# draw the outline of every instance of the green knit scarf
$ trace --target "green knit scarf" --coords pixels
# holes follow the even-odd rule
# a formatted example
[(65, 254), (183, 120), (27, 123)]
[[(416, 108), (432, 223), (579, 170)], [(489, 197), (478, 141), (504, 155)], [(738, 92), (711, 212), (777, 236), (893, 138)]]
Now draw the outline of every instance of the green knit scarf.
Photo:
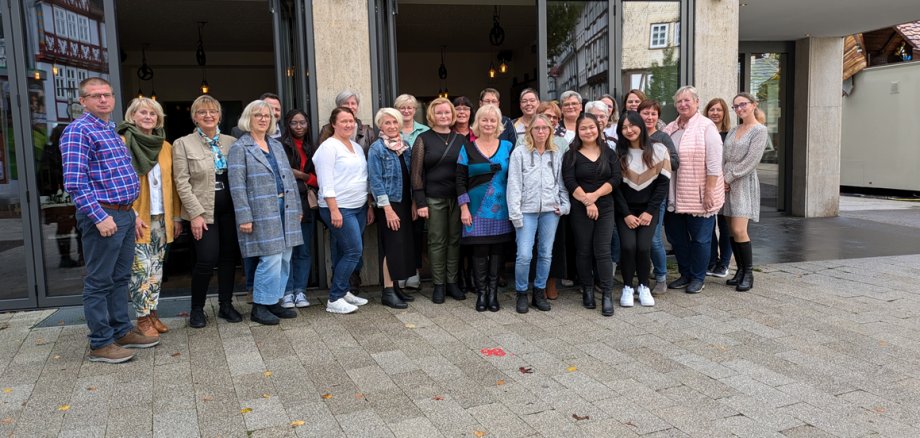
[(157, 163), (158, 156), (161, 150), (165, 140), (164, 132), (162, 128), (154, 129), (152, 135), (148, 135), (144, 133), (134, 124), (126, 122), (122, 122), (117, 127), (117, 132), (125, 137), (125, 143), (131, 154), (132, 160), (132, 164), (139, 176), (145, 176)]

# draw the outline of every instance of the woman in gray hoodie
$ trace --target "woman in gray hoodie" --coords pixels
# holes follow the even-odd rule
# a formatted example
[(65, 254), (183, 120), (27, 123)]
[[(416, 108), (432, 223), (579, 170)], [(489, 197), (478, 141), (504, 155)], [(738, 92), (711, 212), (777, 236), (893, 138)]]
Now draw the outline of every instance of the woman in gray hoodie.
[(516, 230), (517, 253), (515, 267), (515, 280), (517, 295), (516, 312), (525, 314), (529, 309), (527, 291), (535, 238), (538, 243), (536, 271), (532, 301), (533, 306), (542, 311), (551, 310), (545, 295), (545, 290), (551, 262), (553, 243), (560, 216), (569, 213), (569, 197), (561, 176), (562, 154), (553, 142), (552, 123), (545, 115), (536, 115), (527, 128), (522, 142), (512, 153), (509, 160), (509, 170), (507, 194), (509, 217)]

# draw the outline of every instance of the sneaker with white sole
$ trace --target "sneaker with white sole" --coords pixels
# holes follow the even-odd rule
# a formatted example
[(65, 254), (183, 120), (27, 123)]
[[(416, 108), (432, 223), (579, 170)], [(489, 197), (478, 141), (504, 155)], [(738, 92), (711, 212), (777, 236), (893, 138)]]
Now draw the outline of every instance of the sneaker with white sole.
[(420, 287), (420, 278), (418, 273), (416, 273), (416, 274), (404, 281), (404, 286), (400, 286), (404, 288), (417, 289), (421, 288)]
[(350, 292), (347, 292), (343, 298), (346, 302), (352, 305), (358, 306), (362, 306), (368, 303), (368, 300), (360, 297), (356, 296)]
[(327, 302), (326, 311), (331, 313), (342, 314), (347, 314), (352, 313), (358, 310), (358, 307), (347, 302), (343, 297), (339, 299), (334, 301)]
[(712, 269), (707, 271), (707, 276), (711, 276), (719, 278), (723, 278), (727, 277), (729, 272), (727, 267), (723, 265), (718, 265)]
[(638, 288), (639, 301), (641, 306), (651, 307), (655, 305), (655, 301), (652, 295), (651, 291), (647, 286), (643, 285), (639, 285)]
[(282, 298), (280, 304), (281, 307), (288, 309), (294, 308), (295, 307), (295, 303), (294, 294), (292, 293), (288, 294), (286, 293)]
[[(303, 292), (297, 292), (294, 299), (294, 303), (297, 308), (304, 308), (309, 307), (310, 303)], [(282, 301), (282, 307), (284, 304)]]
[(620, 303), (621, 307), (634, 307), (634, 289), (629, 286), (624, 286), (621, 294)]

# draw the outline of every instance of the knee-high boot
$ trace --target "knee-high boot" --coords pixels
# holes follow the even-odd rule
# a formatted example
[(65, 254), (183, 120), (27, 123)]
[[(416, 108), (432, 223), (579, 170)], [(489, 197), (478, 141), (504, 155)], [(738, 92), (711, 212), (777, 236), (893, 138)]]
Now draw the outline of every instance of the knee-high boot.
[(736, 271), (734, 276), (730, 279), (726, 281), (726, 285), (733, 286), (737, 286), (739, 283), (743, 275), (742, 262), (739, 252), (738, 244), (733, 237), (730, 240), (730, 245), (732, 249), (736, 264)]
[(742, 292), (751, 290), (753, 286), (753, 276), (752, 272), (753, 268), (752, 249), (752, 244), (749, 240), (748, 242), (741, 242), (737, 243), (738, 250), (741, 255), (741, 265), (738, 270), (742, 271), (742, 276), (737, 285), (735, 290)]
[(497, 312), (500, 308), (498, 297), (498, 289), (499, 277), (501, 276), (503, 264), (502, 256), (494, 254), (490, 256), (489, 268), (488, 305), (489, 312)]
[(486, 293), (488, 286), (488, 272), (489, 274), (488, 258), (480, 257), (472, 257), (472, 278), (477, 296), (475, 307), (476, 311), (481, 312), (485, 311), (487, 307), (487, 297)]

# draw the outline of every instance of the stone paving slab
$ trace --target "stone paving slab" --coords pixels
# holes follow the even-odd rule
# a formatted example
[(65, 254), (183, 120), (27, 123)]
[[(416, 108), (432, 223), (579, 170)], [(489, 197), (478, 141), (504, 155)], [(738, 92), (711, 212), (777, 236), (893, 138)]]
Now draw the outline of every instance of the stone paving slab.
[(183, 318), (166, 319), (172, 329), (156, 348), (138, 351), (136, 360), (119, 366), (87, 362), (86, 327), (57, 325), (34, 327), (54, 311), (0, 313), (0, 436), (106, 437), (110, 436), (307, 437), (467, 437), (596, 436), (688, 437), (751, 436), (779, 437), (920, 436), (920, 290), (915, 285), (920, 273), (920, 255), (768, 265), (758, 267), (755, 290), (741, 294), (710, 278), (704, 292), (696, 297), (674, 290), (659, 298), (654, 308), (617, 309), (612, 319), (582, 308), (576, 291), (564, 289), (551, 312), (514, 313), (512, 293), (502, 292), (502, 311), (475, 313), (472, 300), (434, 305), (426, 290), (404, 311), (379, 306), (379, 293), (364, 292), (373, 302), (351, 316), (328, 315), (319, 305), (299, 310), (301, 316), (273, 327), (217, 321), (209, 301), (209, 327), (189, 330)]

